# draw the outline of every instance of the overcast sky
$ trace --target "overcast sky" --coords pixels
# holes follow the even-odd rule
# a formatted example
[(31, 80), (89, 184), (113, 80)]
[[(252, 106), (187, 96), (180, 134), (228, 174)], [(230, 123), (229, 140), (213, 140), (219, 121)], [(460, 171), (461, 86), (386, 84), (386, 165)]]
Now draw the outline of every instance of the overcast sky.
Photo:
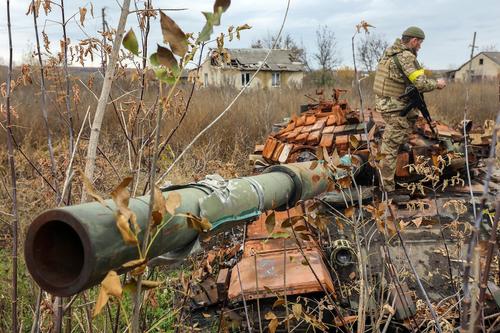
[[(477, 53), (484, 48), (494, 46), (500, 50), (500, 0), (364, 0), (291, 0), (290, 9), (285, 25), (285, 32), (290, 34), (298, 43), (304, 45), (310, 58), (316, 52), (315, 33), (319, 25), (326, 25), (335, 32), (339, 51), (343, 65), (352, 66), (351, 40), (356, 24), (364, 20), (375, 26), (374, 33), (381, 35), (391, 44), (409, 24), (420, 26), (425, 32), (427, 37), (418, 57), (426, 67), (433, 69), (447, 69), (457, 67), (468, 59), (474, 30), (477, 32)], [(233, 0), (231, 6), (223, 16), (221, 27), (215, 32), (224, 30), (231, 25), (237, 26), (246, 23), (252, 26), (251, 30), (243, 31), (241, 40), (230, 43), (225, 47), (249, 47), (252, 42), (269, 34), (277, 32), (284, 16), (287, 0)], [(35, 39), (32, 16), (25, 16), (30, 0), (11, 0), (11, 13), (15, 63), (22, 63), (33, 49)], [(187, 8), (187, 10), (168, 13), (181, 27), (186, 32), (199, 32), (205, 22), (200, 11), (211, 11), (214, 2), (205, 0), (187, 1), (174, 0), (166, 1), (153, 1), (154, 7), (171, 8)], [(118, 1), (102, 0), (94, 2), (94, 19), (88, 12), (84, 30), (88, 35), (97, 36), (96, 31), (101, 25), (101, 7), (106, 7), (107, 20), (110, 26), (115, 27), (119, 14)], [(54, 6), (52, 11), (47, 17), (42, 13), (39, 19), (40, 27), (44, 26), (52, 41), (52, 47), (58, 47), (62, 33), (59, 24), (47, 20), (60, 21), (60, 9)], [(6, 64), (8, 57), (8, 49), (6, 1), (2, 0), (0, 4), (0, 62)], [(66, 17), (78, 12), (78, 7), (86, 6), (90, 10), (90, 2), (65, 0)], [(68, 34), (72, 43), (86, 36), (74, 20), (68, 24)], [(158, 20), (152, 24), (151, 42), (153, 46), (162, 39)], [(137, 27), (137, 21), (135, 16), (130, 14), (127, 27)]]

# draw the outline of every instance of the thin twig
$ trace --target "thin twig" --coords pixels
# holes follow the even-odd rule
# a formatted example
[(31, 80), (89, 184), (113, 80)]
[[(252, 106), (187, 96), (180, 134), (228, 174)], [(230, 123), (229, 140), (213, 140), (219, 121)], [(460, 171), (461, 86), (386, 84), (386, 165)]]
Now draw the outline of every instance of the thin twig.
[(39, 331), (39, 324), (40, 314), (41, 302), (43, 294), (43, 290), (40, 288), (39, 287), (37, 298), (35, 312), (34, 318), (31, 330), (31, 333), (38, 333)]
[(357, 68), (355, 49), (355, 38), (358, 34), (358, 30), (356, 30), (356, 31), (352, 37), (351, 41), (352, 53), (354, 70), (355, 78), (356, 85), (359, 96), (361, 121), (365, 124), (364, 129), (364, 133), (367, 139), (367, 146), (369, 151), (371, 152), (370, 141), (369, 139), (368, 141), (368, 130), (366, 124), (368, 123), (365, 121), (364, 110), (363, 99), (360, 82), (359, 75)]
[[(121, 112), (122, 117), (121, 117), (115, 102), (113, 100), (112, 104), (114, 112), (117, 118), (119, 124), (123, 133), (124, 133), (125, 137), (127, 140), (127, 144), (132, 147), (134, 154), (137, 154), (136, 149), (131, 137), (129, 137), (127, 129), (126, 120), (121, 118), (123, 118), (123, 111)], [(111, 91), (108, 98), (113, 99), (112, 96)], [(122, 124), (122, 119), (123, 121), (123, 123)]]
[(52, 184), (50, 182), (43, 174), (42, 172), (34, 163), (25, 153), (18, 143), (15, 137), (13, 135), (12, 137), (12, 141), (15, 147), (15, 148), (28, 163), (33, 169), (42, 179), (52, 190), (53, 192), (57, 194), (57, 190), (55, 186)]
[[(406, 315), (410, 317), (411, 328), (413, 332), (417, 332), (418, 328), (418, 324), (416, 322), (414, 317), (408, 311), (410, 308), (404, 291), (399, 278), (395, 270), (395, 266), (388, 246), (388, 240), (386, 236), (387, 230), (383, 233), (384, 241), (382, 245), (385, 255), (384, 259), (387, 260), (386, 264), (388, 268), (388, 272), (394, 284), (395, 290), (403, 306)], [(386, 191), (384, 195), (383, 193), (382, 202), (388, 203)], [(383, 213), (385, 214), (384, 218), (387, 218), (387, 210)], [(387, 226), (384, 227), (387, 229)]]
[(314, 276), (320, 287), (327, 298), (329, 302), (334, 308), (339, 316), (339, 320), (341, 321), (343, 326), (347, 328), (347, 324), (344, 320), (343, 315), (340, 309), (334, 301), (330, 294), (325, 287), (321, 281), (321, 280), (315, 271), (310, 262), (308, 257), (306, 255), (293, 227), (293, 226), (290, 228), (293, 234), (295, 242), (296, 243), (300, 253), (306, 264), (310, 269), (310, 270)]
[(469, 321), (469, 325), (467, 331), (469, 333), (473, 333), (475, 324), (477, 319), (479, 319), (478, 305), (477, 301), (479, 292), (478, 287), (480, 280), (480, 248), (478, 243), (474, 248), (472, 263), (473, 268), (472, 272), (473, 278), (474, 283), (473, 283), (470, 291), (472, 300), (475, 300), (471, 304), (471, 308)]
[(87, 92), (90, 92), (95, 99), (97, 101), (98, 101), (98, 97), (90, 88), (87, 84), (86, 84), (79, 78), (78, 80), (80, 83), (81, 84), (89, 91)]
[[(238, 263), (234, 266), (236, 266), (239, 284), (244, 308), (248, 331), (250, 333), (252, 333), (252, 326), (250, 322), (247, 305), (243, 288), (243, 284), (242, 284), (240, 271), (239, 267), (239, 263)], [(243, 231), (242, 241), (241, 244), (245, 244), (247, 229), (247, 224), (245, 223)]]
[[(116, 314), (114, 320), (112, 331), (113, 333), (117, 333), (119, 329), (120, 321), (120, 316), (122, 303), (120, 301), (116, 306)], [(127, 277), (128, 273), (125, 273), (122, 278), (121, 283), (123, 286), (126, 280), (127, 282)]]
[[(86, 113), (79, 132), (76, 141), (74, 148), (71, 154), (70, 160), (67, 167), (65, 180), (63, 184), (62, 192), (61, 197), (61, 201), (65, 196), (66, 192), (69, 187), (70, 182), (73, 175), (73, 171), (72, 170), (74, 158), (77, 150), (79, 141), (85, 125), (86, 120), (89, 114), (90, 108), (90, 106), (89, 106)], [(60, 206), (61, 202), (59, 202)]]
[(14, 219), (11, 230), (12, 234), (12, 252), (11, 293), (11, 315), (12, 333), (18, 333), (18, 286), (18, 229), (19, 217), (17, 205), (17, 182), (15, 161), (14, 156), (12, 127), (11, 116), (11, 84), (13, 68), (13, 53), (10, 8), (10, 0), (7, 0), (7, 20), (9, 44), (9, 64), (6, 88), (7, 137), (8, 155), (9, 167), (11, 175), (12, 191), (12, 214), (14, 215)]
[(468, 245), (463, 276), (462, 286), (464, 294), (461, 317), (461, 330), (466, 329), (468, 321), (469, 307), (471, 303), (469, 283), (469, 279), (473, 250), (476, 244), (478, 237), (483, 215), (482, 212), (487, 203), (488, 197), (489, 185), (492, 175), (495, 162), (495, 154), (498, 132), (500, 128), (500, 109), (496, 118), (494, 129), (492, 135), (492, 139), (489, 156), (487, 163), (487, 168), (486, 177), (484, 181), (484, 186), (477, 214)]
[(257, 253), (255, 250), (254, 257), (254, 267), (255, 273), (256, 291), (257, 311), (258, 315), (259, 327), (259, 332), (262, 333), (263, 333), (262, 322), (260, 307), (260, 296), (258, 280), (258, 268), (257, 257)]
[[(367, 267), (368, 265), (362, 250), (359, 230), (362, 224), (363, 217), (362, 198), (362, 189), (357, 184), (353, 172), (351, 171), (351, 178), (357, 192), (359, 215), (358, 213), (357, 224), (354, 220), (354, 213), (352, 219), (353, 229), (354, 231), (359, 261), (358, 266), (361, 273), (360, 288), (360, 293), (358, 311), (358, 325), (357, 329), (358, 333), (361, 333), (365, 331), (366, 314), (366, 308), (368, 304), (369, 288)], [(366, 232), (363, 238), (366, 240)], [(370, 249), (365, 245), (367, 251)]]
[(499, 322), (500, 324), (500, 316), (498, 316), (495, 320), (490, 326), (488, 330), (485, 332), (488, 333), (497, 332), (497, 331), (496, 327)]
[(138, 91), (139, 91), (139, 89), (135, 89), (133, 90), (124, 92), (123, 94), (119, 96), (108, 102), (107, 103), (108, 105), (112, 104), (116, 102), (122, 98), (132, 94)]
[[(389, 325), (393, 316), (393, 314), (394, 313), (390, 312), (383, 329), (381, 333), (386, 333), (389, 327)], [(396, 300), (397, 295), (394, 295), (394, 300), (393, 298), (392, 306), (390, 307), (394, 308)]]
[[(290, 331), (289, 309), (288, 305), (287, 288), (287, 277), (286, 270), (287, 258), (287, 254), (286, 239), (283, 239), (283, 285), (284, 303), (286, 314), (286, 322), (287, 332), (289, 333)], [(289, 201), (287, 196), (287, 218), (290, 219), (290, 210), (288, 206)]]
[(70, 310), (71, 307), (78, 297), (79, 295), (77, 294), (75, 295), (73, 295), (70, 300), (66, 305), (64, 305), (63, 309), (64, 313), (65, 313)]
[(470, 172), (470, 166), (468, 152), (468, 137), (466, 128), (466, 124), (468, 113), (469, 101), (470, 95), (469, 90), (472, 77), (471, 78), (472, 60), (474, 56), (474, 52), (476, 36), (476, 32), (474, 32), (473, 41), (471, 48), (471, 51), (467, 76), (467, 82), (465, 86), (466, 91), (465, 96), (464, 114), (463, 123), (464, 147), (466, 167), (467, 177), (469, 189), (470, 191), (471, 201), (473, 208), (474, 219), (477, 219), (476, 212), (476, 204), (472, 187), (471, 177)]
[(92, 333), (93, 331), (92, 322), (92, 318), (90, 304), (92, 304), (88, 302), (86, 291), (83, 291), (82, 293), (82, 297), (84, 301), (84, 309), (87, 319), (88, 324), (87, 331), (87, 332)]
[[(497, 230), (500, 217), (500, 200), (497, 200), (495, 211), (495, 215), (491, 231), (490, 232), (490, 238), (488, 242), (487, 255), (486, 253), (485, 265), (480, 285), (479, 296), (479, 308), (477, 312), (482, 313), (482, 309), (484, 305), (486, 290), (488, 282), (491, 265), (493, 257), (493, 253), (496, 246), (497, 240)], [(474, 329), (475, 333), (479, 327), (479, 315), (477, 318)]]
[[(156, 124), (155, 139), (153, 147), (150, 174), (150, 183), (154, 185), (156, 174), (156, 167), (158, 155), (158, 149), (160, 138), (164, 104), (160, 102), (156, 120)], [(134, 310), (132, 320), (132, 333), (140, 333), (139, 325), (141, 302), (141, 296), (142, 274), (137, 277), (136, 292), (134, 302)], [(151, 223), (155, 200), (155, 191), (151, 190), (148, 214), (148, 222), (143, 236), (142, 253), (146, 253), (148, 247), (151, 228)], [(163, 85), (160, 81), (159, 86), (159, 96), (163, 98), (163, 91), (162, 89)], [(171, 97), (172, 89), (167, 98), (167, 102)]]
[[(142, 49), (145, 55), (142, 58), (141, 88), (140, 93), (140, 97), (139, 101), (131, 127), (131, 143), (133, 146), (133, 141), (136, 128), (138, 118), (140, 110), (142, 109), (145, 91), (146, 83), (147, 54), (148, 50), (148, 39), (150, 28), (150, 17), (148, 14), (146, 17), (146, 22), (145, 31), (141, 30)], [(148, 10), (151, 6), (151, 0), (149, 0), (145, 4), (145, 6)], [(140, 18), (139, 14), (136, 15), (139, 26), (140, 24)], [(134, 152), (137, 160), (137, 154), (134, 147)], [(134, 3), (137, 11), (137, 4), (135, 1)], [(159, 154), (160, 156), (162, 151), (160, 147)], [(134, 178), (134, 181), (137, 182), (138, 180)], [(138, 164), (138, 168), (141, 166)], [(139, 11), (136, 12), (139, 13)]]
[[(68, 40), (66, 30), (65, 9), (64, 4), (64, 0), (60, 0), (61, 8), (62, 25), (63, 37), (63, 63), (65, 79), (65, 85), (66, 91), (65, 95), (66, 113), (68, 122), (69, 144), (69, 154), (71, 154), (73, 150), (74, 139), (73, 128), (73, 119), (70, 104), (70, 78), (68, 66)], [(68, 202), (71, 189), (68, 192)], [(72, 187), (70, 183), (69, 188)]]
[(435, 186), (433, 184), (433, 197), (434, 203), (436, 206), (436, 213), (439, 226), (440, 233), (443, 243), (446, 255), (448, 267), (448, 273), (450, 276), (450, 284), (454, 294), (457, 294), (457, 300), (459, 299), (459, 295), (458, 295), (456, 286), (455, 286), (453, 273), (451, 259), (449, 250), (444, 233), (443, 228), (439, 206), (437, 200), (437, 195)]
[[(137, 122), (140, 111), (143, 107), (145, 97), (146, 89), (147, 62), (148, 50), (148, 44), (150, 29), (150, 16), (146, 14), (146, 20), (144, 30), (141, 28), (141, 36), (143, 54), (142, 61), (141, 84), (140, 97), (132, 124), (130, 138), (128, 146), (129, 152), (129, 161), (131, 160), (130, 153), (130, 146), (133, 149), (137, 171), (135, 174), (133, 186), (136, 190), (139, 183), (142, 156), (142, 149), (138, 154), (134, 144), (134, 134), (136, 127), (141, 126)], [(152, 8), (151, 0), (147, 0), (144, 5), (146, 9)], [(136, 18), (140, 27), (140, 12), (137, 12)], [(160, 143), (159, 148), (158, 156), (161, 156), (162, 151)], [(128, 135), (127, 127), (125, 123), (125, 129), (128, 138)], [(154, 107), (156, 107), (158, 96), (155, 101)], [(137, 3), (134, 2), (136, 9), (137, 11)], [(148, 178), (147, 183), (151, 180)], [(145, 194), (145, 189), (142, 193)], [(133, 169), (131, 165), (131, 170)]]
[(41, 100), (41, 110), (46, 130), (47, 139), (47, 143), (51, 165), (51, 170), (53, 179), (55, 184), (56, 196), (56, 200), (59, 201), (59, 193), (57, 184), (56, 165), (52, 143), (52, 138), (50, 129), (49, 125), (47, 109), (47, 99), (45, 83), (45, 79), (44, 66), (41, 55), (40, 41), (39, 39), (37, 19), (37, 14), (38, 10), (35, 9), (35, 0), (32, 0), (33, 12), (33, 20), (36, 40), (36, 44), (38, 60), (40, 68), (40, 78)]
[(98, 151), (108, 163), (119, 180), (120, 179), (122, 178), (120, 174), (120, 173), (109, 159), (106, 154), (102, 151), (102, 149), (97, 146), (97, 149)]
[(145, 9), (139, 10), (139, 9), (131, 11), (129, 11), (129, 14), (144, 12), (153, 11), (181, 11), (188, 10), (188, 8), (158, 8), (156, 9), (153, 8), (149, 9)]

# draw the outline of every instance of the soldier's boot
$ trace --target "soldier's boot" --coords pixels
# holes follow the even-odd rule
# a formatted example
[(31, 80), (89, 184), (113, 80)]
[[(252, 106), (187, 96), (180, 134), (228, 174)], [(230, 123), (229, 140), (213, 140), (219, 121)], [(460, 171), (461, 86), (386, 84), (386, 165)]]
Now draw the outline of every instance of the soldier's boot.
[(379, 177), (379, 189), (384, 192), (391, 192), (395, 191), (396, 183), (395, 185), (394, 175), (393, 171), (391, 169), (382, 167), (381, 170), (381, 177)]

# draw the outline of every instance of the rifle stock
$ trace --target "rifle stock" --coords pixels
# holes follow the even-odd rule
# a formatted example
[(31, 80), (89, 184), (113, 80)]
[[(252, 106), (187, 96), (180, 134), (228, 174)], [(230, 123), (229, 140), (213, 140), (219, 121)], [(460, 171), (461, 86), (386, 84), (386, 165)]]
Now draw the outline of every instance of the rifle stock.
[(400, 116), (406, 116), (412, 109), (417, 108), (427, 122), (433, 134), (433, 135), (437, 135), (432, 124), (432, 120), (422, 93), (419, 92), (417, 88), (413, 85), (409, 85), (406, 89), (405, 93), (399, 97), (400, 99), (409, 98), (409, 103), (405, 107), (400, 113)]

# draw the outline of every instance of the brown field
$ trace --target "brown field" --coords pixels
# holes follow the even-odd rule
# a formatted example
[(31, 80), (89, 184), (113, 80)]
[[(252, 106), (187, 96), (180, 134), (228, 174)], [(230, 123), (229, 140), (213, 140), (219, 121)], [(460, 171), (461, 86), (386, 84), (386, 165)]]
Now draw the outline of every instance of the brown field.
[[(315, 96), (315, 87), (308, 83), (302, 90), (283, 89), (274, 91), (261, 91), (251, 90), (244, 93), (229, 112), (194, 145), (192, 149), (173, 170), (167, 179), (175, 183), (191, 181), (210, 173), (219, 173), (226, 178), (249, 173), (247, 158), (256, 143), (262, 143), (274, 123), (299, 112), (300, 105), (311, 101), (303, 95)], [(54, 181), (50, 172), (50, 161), (48, 155), (46, 130), (40, 108), (40, 92), (37, 74), (32, 74), (34, 85), (20, 86), (13, 92), (13, 103), (16, 115), (14, 119), (14, 134), (19, 145), (26, 156), (49, 181)], [(160, 173), (164, 171), (195, 135), (222, 111), (237, 93), (236, 89), (228, 87), (219, 89), (200, 89), (195, 91), (187, 116), (170, 143), (170, 147), (160, 157), (158, 165)], [(99, 146), (102, 153), (98, 155), (95, 187), (106, 196), (126, 176), (135, 172), (129, 166), (128, 146), (113, 105), (109, 104)], [(54, 206), (55, 195), (20, 153), (15, 154), (18, 185), (18, 196), (21, 221), (21, 241), (25, 230), (32, 218), (46, 208)], [(49, 121), (58, 169), (56, 180), (59, 185), (63, 182), (69, 159), (68, 146), (68, 122), (65, 112), (62, 75), (54, 75), (48, 87), (49, 100), (48, 105)], [(445, 90), (433, 92), (427, 95), (427, 100), (432, 116), (453, 125), (463, 118), (465, 103), (466, 85), (452, 82)], [(469, 118), (481, 125), (486, 119), (493, 119), (499, 108), (498, 83), (494, 82), (472, 83), (469, 87)], [(6, 144), (1, 144), (0, 149), (1, 166), (0, 175), (2, 182), (0, 193), (0, 249), (5, 258), (10, 248), (7, 214), (11, 211), (10, 180), (8, 170)], [(89, 73), (73, 76), (71, 106), (75, 136), (81, 128), (87, 109), (93, 112), (96, 106), (96, 98), (79, 80), (88, 85)], [(130, 77), (124, 77), (116, 82), (112, 97), (116, 100), (115, 105), (127, 123), (132, 122), (137, 108), (138, 90), (129, 95), (124, 93), (137, 88), (137, 82), (130, 82)], [(188, 98), (190, 87), (185, 84), (169, 107), (163, 121), (162, 137), (165, 138), (177, 123)], [(29, 317), (36, 294), (36, 288), (31, 279), (26, 278), (27, 272), (22, 268), (23, 279), (20, 288), (23, 317)], [(154, 123), (152, 111), (141, 111), (135, 121), (143, 131), (134, 137), (138, 146), (147, 139)], [(352, 72), (345, 71), (338, 74), (338, 87), (351, 90), (346, 96), (354, 107), (359, 107), (359, 99), (352, 86)], [(84, 123), (82, 136), (75, 159), (75, 168), (84, 168), (89, 125)], [(8, 328), (9, 296), (0, 296), (0, 332)], [(137, 194), (141, 194), (148, 171), (148, 142), (139, 169), (139, 183)], [(371, 92), (372, 77), (361, 81), (365, 107), (373, 107), (373, 96)], [(5, 262), (0, 265), (2, 281), (0, 295), (8, 295), (10, 279), (7, 273), (11, 263)], [(149, 83), (144, 104), (146, 110), (154, 104), (157, 96), (156, 84)], [(81, 188), (79, 179), (75, 176), (72, 197), (75, 202), (79, 200)], [(97, 95), (100, 89), (96, 78), (92, 91)], [(0, 136), (1, 143), (6, 142), (6, 134), (3, 126)], [(1, 70), (0, 82), (5, 81), (5, 71)], [(325, 91), (332, 91), (330, 86)], [(24, 328), (31, 323), (26, 322)]]

